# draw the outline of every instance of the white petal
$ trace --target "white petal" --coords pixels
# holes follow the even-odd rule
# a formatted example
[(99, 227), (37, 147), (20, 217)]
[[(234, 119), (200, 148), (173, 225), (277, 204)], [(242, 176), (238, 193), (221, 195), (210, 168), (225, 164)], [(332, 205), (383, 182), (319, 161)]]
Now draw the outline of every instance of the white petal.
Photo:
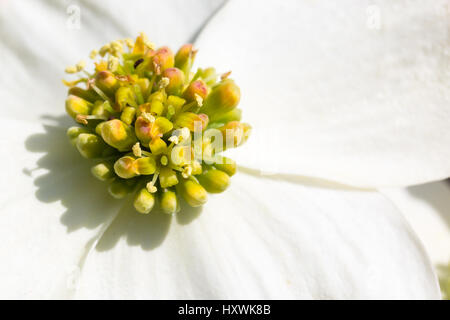
[(445, 265), (450, 262), (450, 185), (448, 181), (443, 181), (401, 189), (383, 189), (382, 193), (388, 197), (404, 215), (406, 219), (410, 222), (412, 227), (422, 241), (434, 265)]
[(1, 120), (0, 125), (1, 174), (0, 185), (0, 202), (1, 206), (0, 219), (0, 283), (0, 298), (34, 299), (39, 298), (68, 298), (72, 296), (75, 288), (74, 283), (79, 275), (85, 256), (119, 210), (121, 203), (111, 200), (104, 186), (94, 180), (90, 175), (88, 162), (81, 158), (67, 140), (64, 129), (51, 125), (46, 125), (45, 130), (39, 125), (33, 125), (26, 122)]
[(254, 132), (246, 147), (236, 152), (242, 165), (270, 172), (285, 173), (319, 177), (357, 186), (385, 186), (408, 185), (450, 177), (450, 99), (448, 62), (450, 57), (448, 1), (440, 0), (430, 3), (422, 1), (375, 1), (369, 5), (366, 1), (348, 0), (336, 2), (324, 0), (310, 1), (284, 1), (270, 0), (261, 5), (259, 1), (235, 1), (227, 4), (204, 30), (197, 42), (200, 51), (197, 57), (197, 64), (217, 66), (221, 72), (231, 70), (242, 90), (241, 106), (244, 111), (244, 120), (254, 125)]
[[(57, 117), (64, 112), (64, 101), (67, 90), (61, 83), (65, 66), (86, 58), (91, 50), (118, 38), (135, 37), (139, 31), (145, 31), (158, 44), (178, 45), (191, 40), (205, 21), (222, 2), (217, 0), (207, 2), (195, 0), (188, 3), (184, 1), (159, 2), (135, 1), (132, 5), (125, 1), (80, 1), (76, 3), (23, 1), (1, 3), (0, 18), (0, 60), (2, 64), (2, 75), (0, 79), (0, 100), (2, 104), (2, 119), (0, 123), (0, 154), (1, 158), (0, 201), (1, 205), (0, 224), (0, 280), (1, 284), (0, 298), (66, 298), (72, 296), (75, 283), (88, 252), (119, 210), (120, 202), (112, 201), (103, 184), (95, 181), (89, 173), (90, 163), (81, 158), (68, 142), (65, 131), (72, 122), (67, 116)], [(78, 12), (67, 9), (78, 6), (80, 15), (80, 30), (67, 27)], [(35, 122), (54, 123), (43, 127)]]
[[(63, 73), (66, 66), (75, 64), (82, 59), (88, 60), (91, 49), (98, 49), (103, 45), (114, 40), (126, 38), (134, 38), (143, 30), (157, 46), (168, 45), (174, 49), (186, 42), (192, 41), (205, 22), (221, 4), (223, 0), (204, 1), (200, 0), (155, 1), (142, 0), (130, 2), (121, 0), (65, 2), (61, 1), (30, 1), (10, 1), (2, 3), (0, 13), (0, 59), (2, 63), (2, 75), (0, 79), (0, 101), (7, 107), (2, 108), (2, 117), (8, 116), (15, 118), (38, 120), (43, 113), (64, 113), (64, 102), (68, 89), (60, 83), (62, 79), (73, 80), (77, 78)], [(77, 17), (79, 17), (79, 30), (77, 26)]]
[(439, 298), (439, 291), (432, 268), (419, 242), (405, 221), (382, 195), (372, 192), (336, 190), (262, 178), (240, 173), (232, 178), (232, 186), (223, 194), (211, 197), (201, 213), (197, 210), (187, 210), (172, 218), (159, 212), (154, 212), (147, 216), (137, 215), (131, 206), (123, 210), (89, 255), (81, 275), (76, 298), (136, 298), (181, 299), (277, 298)]

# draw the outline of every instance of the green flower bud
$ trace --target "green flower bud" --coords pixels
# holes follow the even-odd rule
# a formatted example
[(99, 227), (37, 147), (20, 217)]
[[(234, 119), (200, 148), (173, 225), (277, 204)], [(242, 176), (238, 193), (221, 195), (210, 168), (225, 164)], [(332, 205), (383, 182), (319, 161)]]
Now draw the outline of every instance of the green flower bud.
[(201, 174), (203, 170), (202, 169), (202, 165), (199, 161), (193, 160), (191, 166), (192, 164), (192, 175), (197, 175)]
[(116, 92), (115, 93), (115, 102), (116, 100), (115, 110), (119, 112), (123, 110), (125, 107), (130, 106), (137, 106), (136, 100), (135, 97), (134, 92), (130, 87), (126, 86), (121, 86), (123, 87), (118, 88)]
[(81, 98), (91, 103), (93, 103), (100, 98), (97, 93), (93, 90), (92, 89), (86, 90), (79, 87), (73, 86), (68, 90), (68, 94), (71, 95), (73, 95)]
[(150, 86), (150, 82), (149, 79), (145, 78), (139, 78), (137, 81), (137, 83), (140, 87), (141, 92), (143, 96), (144, 100), (148, 98), (148, 94), (149, 95), (151, 90)]
[(92, 104), (85, 100), (79, 97), (73, 95), (69, 95), (66, 101), (65, 107), (67, 112), (72, 118), (76, 119), (77, 115), (89, 115), (92, 108)]
[(214, 87), (211, 92), (206, 99), (203, 107), (201, 111), (211, 116), (214, 113), (225, 113), (230, 111), (234, 109), (238, 104), (240, 100), (240, 91), (239, 87), (235, 84), (233, 80), (229, 79), (224, 79)]
[(101, 136), (101, 130), (102, 126), (106, 123), (106, 121), (102, 121), (104, 122), (101, 122), (95, 127), (95, 131), (97, 135)]
[(202, 99), (206, 98), (208, 94), (208, 88), (204, 81), (202, 80), (196, 80), (192, 82), (191, 82), (187, 88), (185, 90), (183, 94), (183, 98), (188, 102), (197, 101), (197, 95)]
[(150, 104), (150, 112), (155, 115), (160, 116), (163, 112), (165, 108), (163, 102), (159, 100), (153, 100)]
[(101, 181), (109, 181), (115, 178), (115, 176), (113, 166), (111, 162), (107, 161), (102, 161), (91, 168), (91, 172), (93, 175), (95, 177)]
[(189, 129), (189, 131), (193, 132), (196, 127), (201, 130), (205, 130), (208, 123), (208, 118), (209, 117), (204, 114), (198, 114), (190, 112), (183, 112), (176, 116), (174, 123), (176, 127), (181, 128), (185, 127)]
[(124, 179), (128, 179), (132, 178), (136, 176), (135, 162), (135, 158), (134, 158), (130, 156), (124, 156), (120, 158), (114, 163), (114, 170), (116, 174), (120, 177)]
[(153, 93), (148, 97), (147, 101), (150, 102), (157, 100), (163, 102), (165, 102), (167, 97), (165, 91), (161, 91), (161, 90)]
[(134, 168), (137, 173), (141, 175), (147, 175), (154, 174), (156, 170), (156, 162), (153, 156), (146, 156), (148, 157), (144, 157), (136, 159), (134, 164)]
[(89, 129), (85, 127), (79, 127), (73, 126), (75, 127), (70, 127), (67, 131), (67, 135), (72, 145), (76, 146), (76, 141), (79, 135), (83, 133), (91, 133), (90, 129)]
[(125, 107), (121, 115), (121, 121), (122, 121), (128, 125), (131, 125), (134, 119), (134, 117), (136, 113), (136, 109), (133, 107)]
[(155, 137), (160, 137), (164, 134), (172, 130), (173, 128), (173, 123), (167, 119), (163, 117), (157, 117), (152, 127), (152, 136)]
[(183, 88), (184, 83), (185, 79), (184, 73), (179, 69), (177, 68), (168, 68), (162, 73), (162, 77), (168, 78), (169, 79), (169, 83), (165, 88), (166, 92), (171, 95), (180, 95)]
[(143, 145), (148, 145), (152, 138), (151, 133), (152, 123), (145, 118), (141, 116), (140, 116), (136, 119), (135, 124), (135, 134), (136, 136), (140, 141)]
[[(241, 122), (241, 110), (236, 108), (240, 98), (240, 88), (229, 78), (230, 72), (218, 76), (214, 68), (191, 70), (197, 52), (190, 43), (182, 46), (175, 55), (168, 47), (156, 48), (142, 33), (135, 41), (129, 39), (114, 41), (91, 53), (93, 59), (99, 54), (103, 59), (95, 63), (95, 73), (71, 82), (62, 81), (69, 87), (66, 108), (68, 114), (85, 127), (72, 127), (67, 132), (70, 141), (85, 158), (101, 158), (91, 169), (91, 173), (99, 180), (109, 182), (108, 191), (114, 198), (122, 198), (137, 189), (134, 205), (139, 212), (146, 213), (151, 211), (158, 195), (162, 211), (172, 214), (179, 210), (182, 196), (190, 206), (202, 206), (207, 200), (207, 192), (218, 193), (226, 189), (230, 178), (236, 171), (236, 163), (225, 157), (219, 158), (220, 152), (227, 148), (239, 146), (247, 140), (251, 127)], [(68, 68), (68, 72), (82, 71), (84, 64), (79, 63), (76, 67)], [(86, 89), (76, 86), (86, 81)], [(219, 146), (223, 141), (225, 148)], [(222, 139), (216, 129), (223, 135)], [(125, 44), (129, 49), (124, 51)], [(203, 132), (207, 128), (212, 131)]]
[(184, 44), (178, 51), (175, 57), (175, 66), (180, 69), (187, 75), (189, 74), (191, 66), (192, 66), (195, 58), (196, 52), (193, 48), (193, 44)]
[(111, 105), (110, 107), (109, 102), (105, 101), (101, 101), (99, 100), (94, 103), (94, 106), (92, 110), (92, 115), (98, 116), (106, 119), (109, 118), (110, 114), (110, 110), (112, 110)]
[(188, 204), (192, 207), (197, 207), (202, 205), (207, 202), (207, 193), (204, 187), (203, 187), (197, 182), (193, 178), (185, 179), (182, 178), (176, 186), (177, 190), (183, 197)]
[(214, 167), (224, 172), (229, 176), (233, 176), (236, 172), (237, 168), (236, 163), (235, 161), (229, 158), (225, 157), (221, 156), (223, 157), (218, 158), (217, 162), (214, 165)]
[(106, 71), (101, 71), (96, 74), (95, 79), (95, 84), (102, 92), (111, 97), (114, 96), (115, 91), (119, 88), (119, 83), (114, 74), (109, 71), (104, 70)]
[(168, 167), (161, 167), (159, 176), (161, 188), (167, 188), (175, 185), (178, 184), (178, 179), (176, 174), (174, 170)]
[(195, 75), (194, 80), (197, 78), (201, 78), (208, 86), (211, 86), (215, 84), (217, 80), (217, 74), (215, 68), (210, 67), (210, 68), (203, 69), (199, 69), (197, 72), (196, 77)]
[(154, 70), (156, 74), (160, 74), (166, 69), (174, 67), (174, 55), (170, 48), (166, 47), (162, 47), (157, 50), (156, 51), (153, 57), (153, 62)]
[(137, 194), (134, 201), (134, 206), (137, 211), (143, 214), (148, 214), (153, 208), (155, 203), (155, 199), (153, 194), (151, 194), (146, 188), (142, 188)]
[(165, 141), (158, 137), (158, 138), (150, 140), (149, 147), (151, 151), (154, 155), (158, 155), (166, 152), (167, 148), (167, 143), (166, 145)]
[(169, 115), (170, 108), (173, 107), (173, 112), (171, 116), (181, 110), (181, 108), (186, 102), (186, 100), (180, 97), (172, 95), (170, 95), (167, 99), (168, 113)]
[(224, 191), (229, 185), (229, 176), (225, 172), (215, 169), (210, 169), (206, 171), (199, 175), (197, 177), (200, 183), (209, 193), (219, 193)]
[(135, 123), (135, 132), (137, 137), (144, 145), (148, 145), (152, 139), (156, 139), (162, 137), (166, 133), (172, 130), (173, 126), (172, 122), (167, 119), (163, 117), (159, 117), (153, 120), (143, 116), (139, 116)]
[(236, 121), (232, 121), (223, 126), (217, 129), (221, 131), (223, 138), (223, 144), (224, 150), (227, 148), (232, 148), (237, 147), (241, 145), (246, 142), (251, 132), (251, 127), (249, 124), (243, 123)]
[(213, 114), (211, 117), (211, 122), (223, 123), (227, 123), (233, 121), (240, 121), (242, 116), (242, 110), (238, 108), (236, 108), (228, 112), (220, 114)]
[(89, 159), (105, 157), (114, 153), (114, 150), (104, 143), (102, 139), (95, 134), (87, 133), (82, 133), (77, 137), (76, 146), (78, 150), (82, 156)]
[(121, 199), (125, 197), (130, 193), (132, 192), (137, 181), (131, 180), (116, 179), (109, 185), (108, 190), (108, 191), (111, 195), (112, 196), (117, 199)]
[(132, 129), (132, 127), (117, 119), (113, 119), (105, 122), (101, 127), (101, 135), (105, 142), (111, 146), (121, 151), (127, 151), (131, 150), (132, 146), (137, 142), (136, 136)]
[(160, 206), (164, 213), (171, 214), (178, 212), (180, 208), (178, 200), (176, 195), (173, 191), (166, 189), (164, 189), (161, 194), (160, 199)]

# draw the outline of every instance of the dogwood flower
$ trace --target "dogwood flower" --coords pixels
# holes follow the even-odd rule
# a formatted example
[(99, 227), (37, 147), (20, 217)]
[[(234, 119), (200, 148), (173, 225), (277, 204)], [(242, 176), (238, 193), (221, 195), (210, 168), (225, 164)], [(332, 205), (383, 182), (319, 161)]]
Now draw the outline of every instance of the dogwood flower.
[[(450, 177), (447, 86), (450, 75), (441, 67), (446, 64), (448, 44), (445, 37), (448, 23), (442, 0), (432, 6), (416, 1), (377, 1), (375, 7), (349, 0), (335, 4), (329, 1), (245, 1), (212, 2), (199, 1), (177, 2), (99, 2), (79, 1), (79, 18), (78, 24), (63, 3), (7, 2), (0, 5), (2, 75), (0, 97), (5, 106), (0, 120), (2, 161), (0, 232), (0, 277), (2, 298), (376, 298), (440, 298), (437, 279), (423, 246), (396, 207), (375, 189), (385, 186), (403, 186)], [(75, 63), (108, 39), (129, 37), (144, 29), (155, 43), (177, 46), (188, 41), (194, 42), (201, 65), (213, 65), (224, 72), (231, 70), (241, 88), (243, 113), (253, 127), (252, 139), (233, 156), (241, 166), (227, 191), (210, 199), (204, 207), (183, 210), (173, 216), (156, 211), (148, 215), (136, 214), (131, 200), (124, 203), (112, 201), (100, 182), (90, 177), (89, 166), (68, 143), (65, 132), (71, 121), (64, 113), (65, 90), (58, 83), (67, 64)]]

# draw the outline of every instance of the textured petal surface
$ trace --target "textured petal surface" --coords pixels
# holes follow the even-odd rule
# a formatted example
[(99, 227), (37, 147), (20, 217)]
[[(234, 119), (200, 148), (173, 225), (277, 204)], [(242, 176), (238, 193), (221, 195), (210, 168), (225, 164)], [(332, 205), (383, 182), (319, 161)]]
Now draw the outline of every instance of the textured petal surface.
[(169, 2), (141, 1), (130, 6), (124, 1), (95, 2), (79, 1), (80, 29), (72, 28), (74, 9), (63, 1), (2, 1), (0, 13), (0, 58), (2, 69), (0, 97), (4, 107), (0, 127), (0, 163), (2, 178), (0, 182), (0, 284), (0, 298), (6, 298), (193, 297), (350, 298), (438, 298), (438, 292), (433, 272), (418, 240), (392, 206), (375, 192), (337, 191), (289, 182), (274, 181), (241, 174), (234, 179), (232, 186), (224, 195), (213, 197), (203, 211), (189, 210), (173, 218), (159, 214), (140, 216), (119, 202), (111, 201), (103, 185), (90, 177), (89, 162), (81, 158), (66, 140), (65, 131), (70, 122), (67, 116), (62, 116), (65, 89), (58, 89), (65, 64), (72, 64), (108, 39), (132, 36), (143, 29), (155, 42), (177, 45), (190, 39), (220, 3), (197, 1), (173, 1)]
[(200, 49), (197, 59), (198, 63), (217, 66), (223, 72), (231, 70), (243, 93), (241, 103), (245, 120), (250, 121), (254, 128), (253, 136), (246, 147), (236, 153), (240, 164), (263, 171), (314, 176), (358, 186), (385, 186), (408, 185), (450, 177), (450, 118), (449, 63), (450, 47), (448, 32), (450, 25), (448, 1), (440, 0), (430, 3), (422, 1), (365, 1), (347, 0), (336, 2), (324, 0), (313, 1), (301, 0), (280, 1), (270, 0), (261, 5), (257, 0), (242, 1), (232, 0), (214, 18), (199, 38), (197, 45)]
[(46, 125), (44, 130), (40, 125), (34, 125), (24, 122), (1, 120), (0, 125), (1, 170), (0, 189), (0, 243), (0, 279), (1, 285), (0, 298), (70, 298), (75, 287), (73, 283), (79, 274), (86, 254), (119, 210), (118, 202), (112, 202), (104, 187), (90, 176), (89, 164), (81, 158), (67, 141), (64, 128), (53, 125)]
[(192, 41), (210, 16), (219, 8), (223, 0), (204, 1), (200, 0), (175, 0), (169, 1), (143, 0), (133, 1), (131, 6), (129, 2), (120, 0), (106, 1), (78, 1), (74, 3), (56, 0), (44, 1), (24, 0), (26, 1), (0, 1), (0, 64), (2, 68), (0, 79), (0, 98), (3, 103), (8, 102), (8, 108), (2, 108), (2, 117), (9, 116), (16, 118), (38, 120), (42, 113), (64, 113), (62, 105), (67, 93), (62, 84), (60, 79), (75, 80), (63, 72), (67, 65), (73, 65), (82, 59), (87, 61), (91, 49), (98, 49), (109, 41), (137, 36), (139, 32), (146, 32), (151, 40), (160, 46), (165, 45), (177, 47), (188, 41)]
[(201, 298), (205, 299), (238, 298), (439, 298), (438, 288), (432, 269), (420, 244), (406, 222), (391, 204), (375, 192), (339, 190), (308, 186), (306, 181), (285, 182), (241, 173), (234, 177), (230, 189), (218, 196), (212, 196), (203, 210), (189, 210), (172, 217), (156, 212), (146, 216), (136, 215), (130, 206), (122, 211), (91, 252), (82, 271), (76, 298)]
[[(161, 44), (170, 39), (169, 45), (179, 45), (192, 39), (222, 1), (182, 1), (135, 1), (132, 6), (123, 1), (78, 1), (74, 3), (63, 1), (0, 1), (0, 64), (2, 71), (0, 78), (0, 96), (2, 115), (0, 122), (0, 233), (0, 298), (69, 298), (73, 296), (74, 285), (89, 251), (120, 209), (121, 203), (110, 199), (103, 184), (94, 180), (89, 173), (90, 163), (80, 157), (68, 142), (65, 132), (72, 122), (64, 113), (64, 102), (66, 91), (61, 82), (65, 66), (88, 56), (90, 50), (116, 38), (134, 37), (140, 31), (147, 31), (153, 40)], [(75, 23), (78, 12), (80, 19), (79, 29)]]

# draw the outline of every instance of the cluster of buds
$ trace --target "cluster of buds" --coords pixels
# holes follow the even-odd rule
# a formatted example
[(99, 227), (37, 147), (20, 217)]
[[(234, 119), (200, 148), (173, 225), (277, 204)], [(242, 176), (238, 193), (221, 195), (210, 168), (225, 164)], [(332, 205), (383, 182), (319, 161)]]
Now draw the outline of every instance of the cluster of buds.
[[(168, 47), (157, 48), (147, 40), (145, 34), (140, 34), (134, 42), (130, 39), (115, 41), (91, 52), (90, 58), (96, 60), (95, 69), (91, 73), (85, 70), (85, 62), (67, 68), (66, 72), (79, 74), (80, 78), (71, 82), (63, 81), (69, 87), (65, 110), (80, 125), (69, 128), (67, 133), (70, 140), (83, 157), (96, 160), (91, 171), (95, 177), (108, 183), (108, 191), (115, 198), (123, 198), (131, 193), (135, 193), (134, 206), (139, 213), (149, 213), (158, 201), (161, 211), (171, 214), (179, 211), (181, 198), (192, 207), (202, 206), (207, 200), (208, 193), (221, 193), (229, 186), (229, 179), (236, 171), (235, 161), (221, 155), (221, 151), (239, 146), (247, 140), (251, 129), (250, 125), (240, 122), (241, 110), (237, 108), (240, 98), (240, 88), (228, 77), (230, 73), (218, 75), (214, 68), (198, 69), (195, 73), (190, 71), (197, 52), (191, 44), (183, 45), (175, 55)], [(79, 87), (79, 83), (85, 83), (85, 88)]]

